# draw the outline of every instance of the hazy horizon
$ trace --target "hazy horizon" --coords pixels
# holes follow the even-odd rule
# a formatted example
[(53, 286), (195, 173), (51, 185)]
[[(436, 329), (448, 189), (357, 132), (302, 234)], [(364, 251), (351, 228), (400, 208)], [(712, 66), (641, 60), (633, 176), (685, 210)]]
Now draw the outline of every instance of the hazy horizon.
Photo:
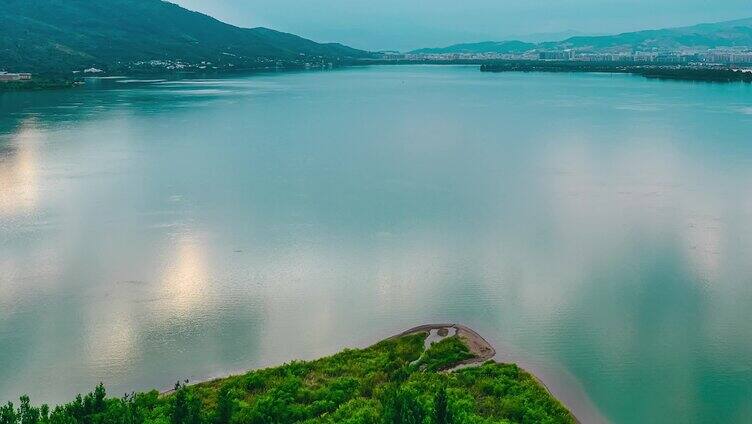
[(530, 35), (565, 33), (571, 31), (586, 34), (601, 34), (690, 25), (752, 17), (752, 4), (747, 0), (728, 0), (721, 4), (698, 0), (677, 1), (673, 0), (565, 0), (543, 6), (539, 0), (522, 4), (506, 0), (469, 0), (461, 4), (447, 0), (406, 2), (388, 0), (375, 4), (361, 0), (329, 0), (325, 2), (298, 2), (291, 0), (258, 0), (252, 3), (246, 0), (172, 0), (184, 7), (205, 13), (231, 24), (246, 27), (262, 26), (292, 33), (321, 42), (338, 42), (358, 48), (370, 50), (408, 50), (425, 47), (436, 47), (460, 43), (524, 37)]

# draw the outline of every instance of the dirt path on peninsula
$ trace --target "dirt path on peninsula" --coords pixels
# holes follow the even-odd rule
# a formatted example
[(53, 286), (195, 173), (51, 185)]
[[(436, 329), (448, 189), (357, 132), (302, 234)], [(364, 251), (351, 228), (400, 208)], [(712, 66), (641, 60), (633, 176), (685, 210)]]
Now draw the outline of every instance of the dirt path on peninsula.
[[(496, 354), (495, 349), (481, 336), (476, 332), (468, 327), (460, 324), (427, 324), (412, 328), (389, 338), (392, 339), (418, 333), (428, 333), (437, 332), (440, 338), (434, 341), (438, 341), (455, 334), (467, 345), (474, 357), (457, 363), (454, 367), (446, 371), (450, 372), (455, 369), (466, 366), (480, 364), (492, 359)], [(452, 328), (455, 332), (449, 332)]]

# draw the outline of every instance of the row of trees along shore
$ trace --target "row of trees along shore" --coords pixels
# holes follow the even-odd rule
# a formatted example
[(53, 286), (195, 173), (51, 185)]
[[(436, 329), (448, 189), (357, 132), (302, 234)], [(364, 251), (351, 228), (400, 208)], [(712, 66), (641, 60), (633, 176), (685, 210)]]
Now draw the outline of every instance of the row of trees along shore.
[(752, 83), (752, 72), (727, 67), (680, 65), (644, 65), (627, 62), (600, 63), (569, 61), (499, 61), (481, 65), (481, 71), (486, 72), (550, 72), (554, 73), (573, 72), (624, 73), (639, 75), (647, 78), (715, 82), (743, 82)]

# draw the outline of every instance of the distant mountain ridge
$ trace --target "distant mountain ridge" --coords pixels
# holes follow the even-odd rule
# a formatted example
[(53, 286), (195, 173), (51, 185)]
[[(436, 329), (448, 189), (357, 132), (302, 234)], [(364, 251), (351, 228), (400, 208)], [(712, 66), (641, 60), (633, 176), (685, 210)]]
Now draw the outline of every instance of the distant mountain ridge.
[(628, 32), (615, 35), (595, 36), (577, 36), (568, 38), (562, 41), (552, 41), (537, 43), (530, 43), (514, 40), (496, 42), (488, 41), (477, 43), (465, 43), (439, 48), (425, 48), (409, 52), (416, 54), (465, 53), (519, 53), (535, 49), (576, 49), (586, 51), (612, 51), (639, 50), (644, 51), (689, 48), (748, 47), (752, 48), (752, 18), (714, 23), (706, 23), (684, 27)]
[(560, 42), (542, 43), (542, 46), (555, 46), (560, 48), (595, 49), (610, 49), (629, 48), (636, 50), (695, 48), (740, 47), (752, 47), (752, 18), (715, 23), (706, 23), (685, 27), (629, 32), (611, 36), (573, 37)]
[(425, 48), (412, 51), (409, 53), (420, 54), (464, 53), (522, 53), (534, 49), (537, 45), (533, 43), (528, 43), (516, 40), (502, 41), (501, 42), (489, 41), (474, 43), (466, 43), (458, 44), (442, 48)]
[(0, 10), (0, 69), (37, 72), (54, 70), (67, 72), (90, 67), (109, 69), (140, 61), (159, 61), (176, 60), (193, 63), (208, 62), (222, 66), (249, 67), (264, 67), (274, 60), (296, 65), (315, 58), (336, 61), (357, 58), (369, 57), (371, 53), (334, 43), (322, 44), (293, 35), (264, 28), (245, 29), (230, 25), (203, 14), (187, 10), (175, 4), (160, 0), (1, 0)]

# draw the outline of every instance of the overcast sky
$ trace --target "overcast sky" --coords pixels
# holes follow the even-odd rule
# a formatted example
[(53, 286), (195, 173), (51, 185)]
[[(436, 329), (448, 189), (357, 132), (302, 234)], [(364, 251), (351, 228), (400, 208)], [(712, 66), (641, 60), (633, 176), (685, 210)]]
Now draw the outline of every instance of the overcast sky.
[(226, 22), (245, 27), (263, 26), (296, 34), (322, 42), (334, 41), (369, 50), (407, 50), (422, 47), (442, 46), (461, 42), (497, 40), (513, 35), (561, 32), (571, 30), (587, 33), (613, 33), (641, 29), (657, 28), (752, 17), (752, 0), (315, 0), (172, 0), (188, 8), (204, 12)]

